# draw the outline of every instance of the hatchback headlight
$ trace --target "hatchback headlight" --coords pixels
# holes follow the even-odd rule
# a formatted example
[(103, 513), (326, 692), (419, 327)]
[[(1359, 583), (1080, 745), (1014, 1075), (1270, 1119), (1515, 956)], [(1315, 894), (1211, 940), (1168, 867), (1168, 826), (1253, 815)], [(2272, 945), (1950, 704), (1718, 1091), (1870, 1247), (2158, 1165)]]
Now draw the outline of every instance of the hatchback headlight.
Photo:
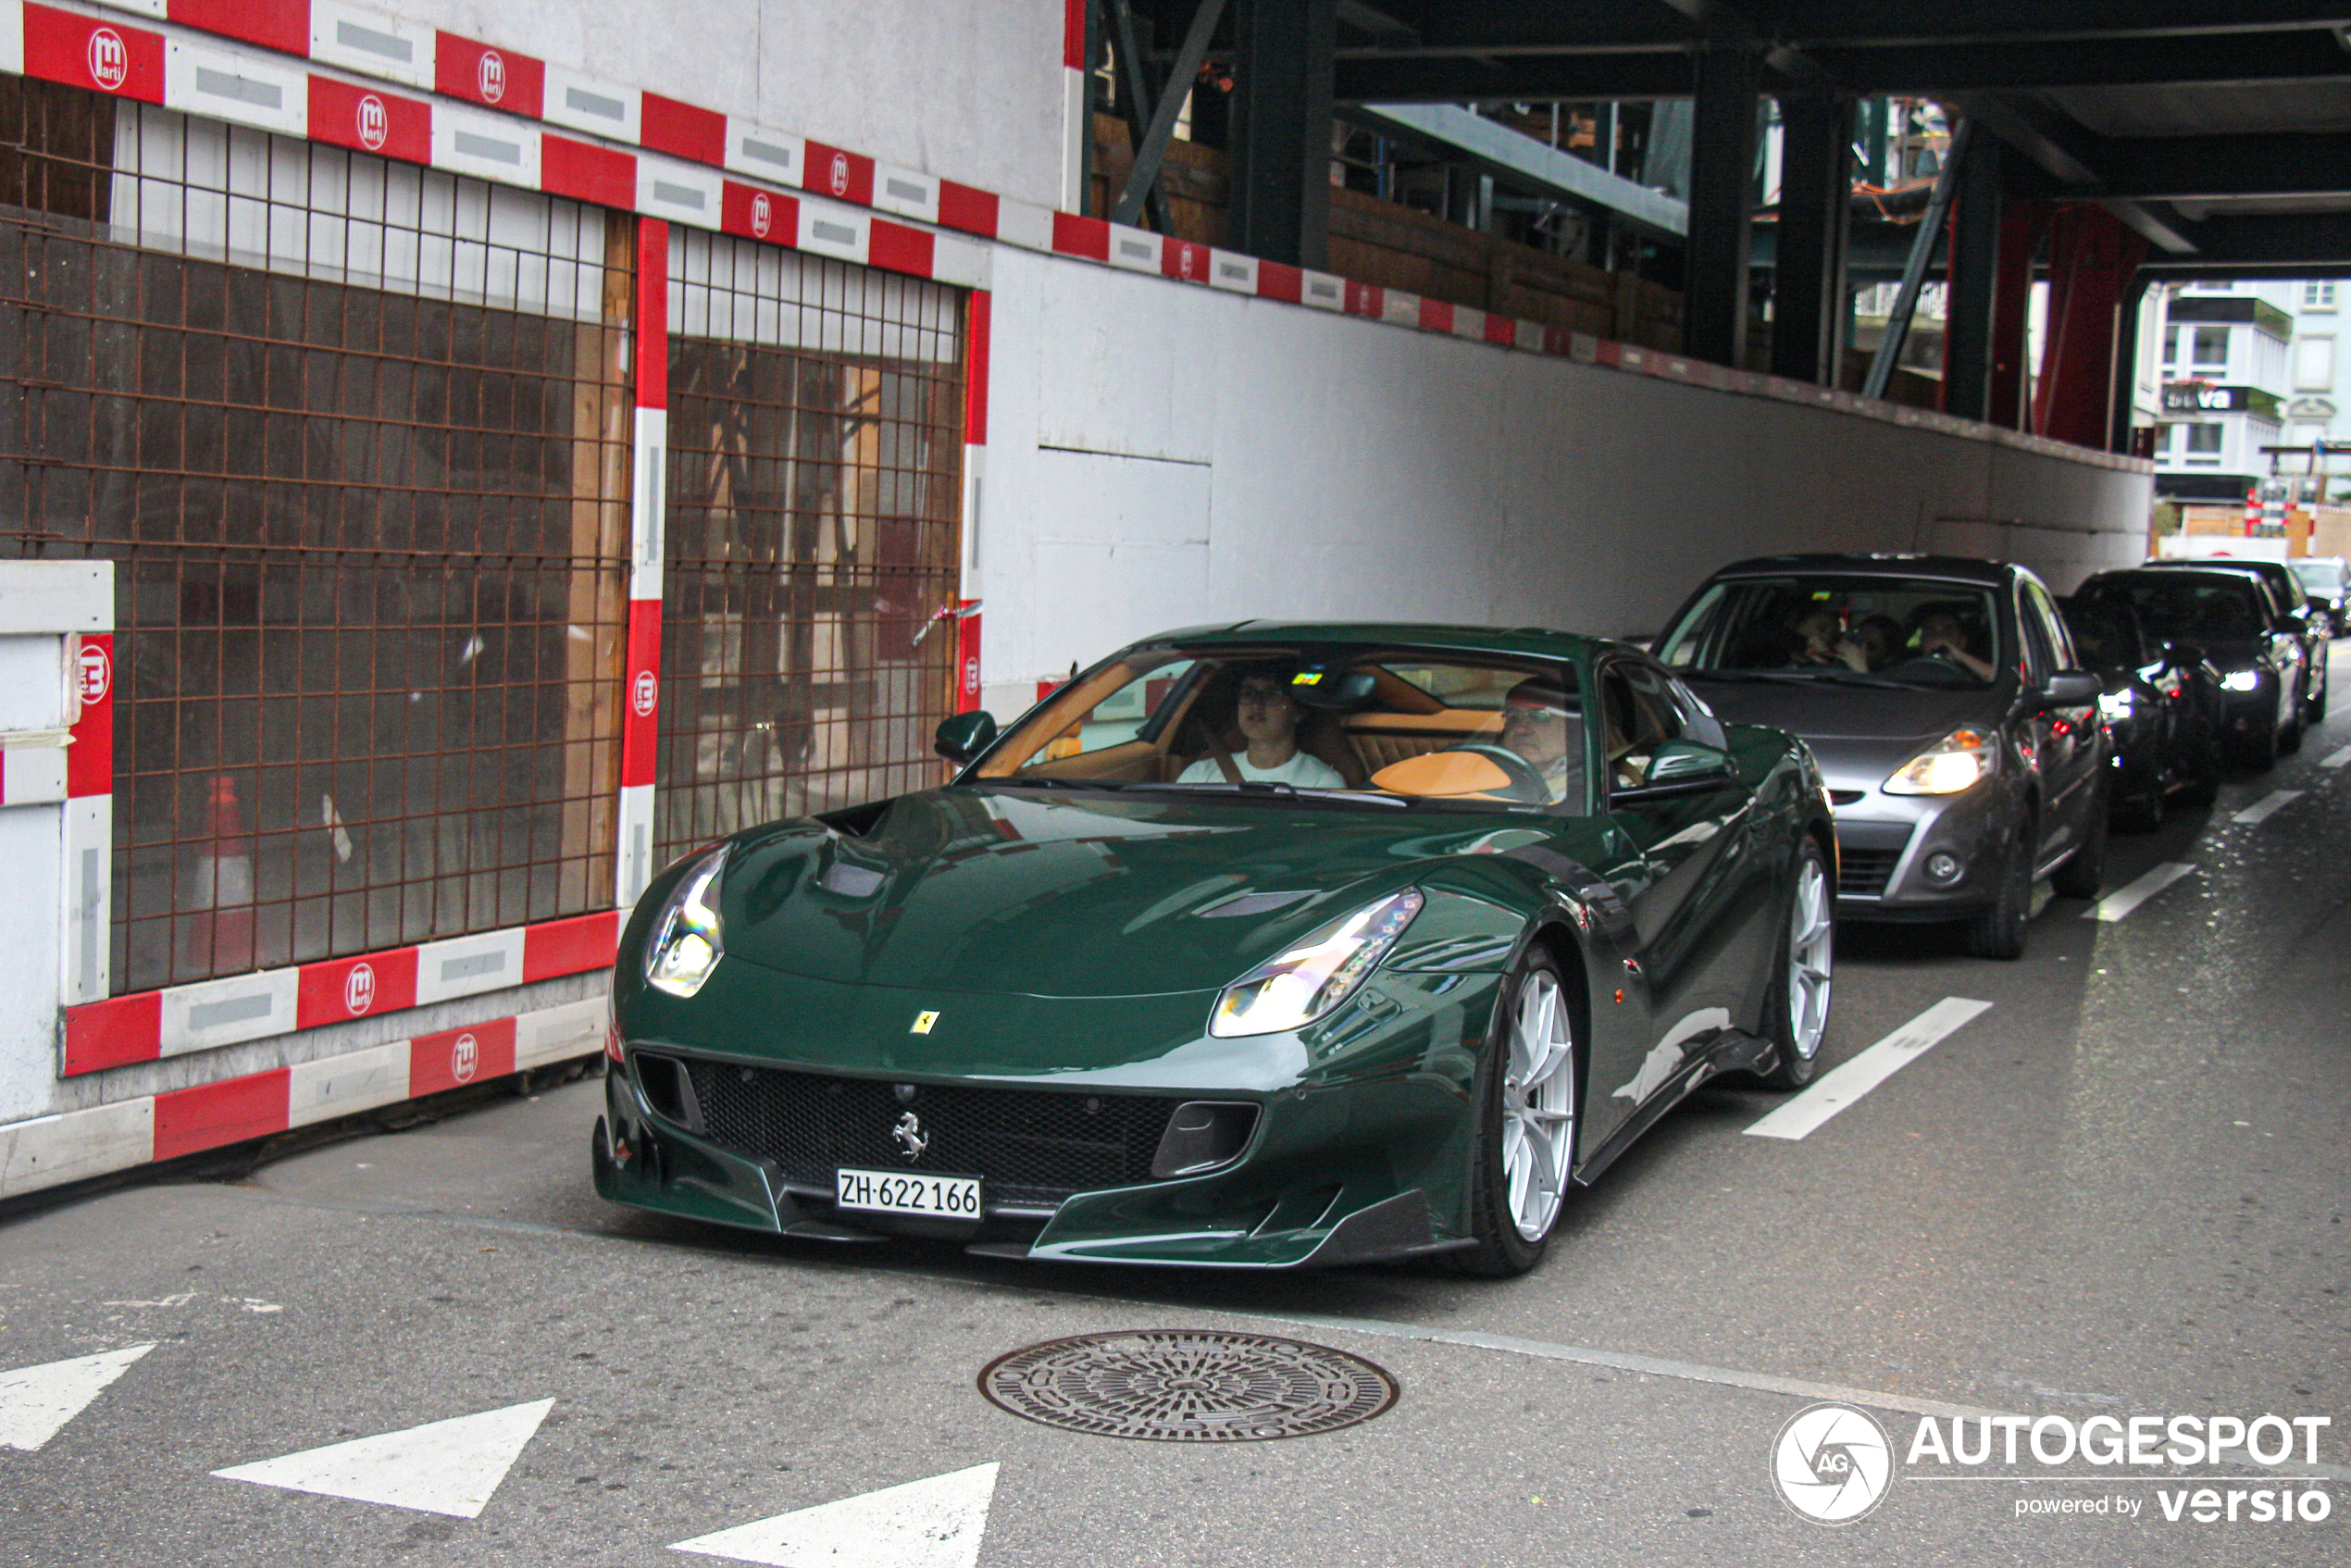
[(1220, 994), (1212, 1016), (1209, 1033), (1219, 1038), (1248, 1037), (1300, 1028), (1328, 1014), (1344, 1002), (1378, 964), (1425, 903), (1419, 890), (1407, 890), (1367, 906), (1320, 929), (1231, 984)]
[(2108, 719), (2125, 719), (2130, 717), (2135, 710), (2135, 693), (2128, 688), (2118, 691), (2101, 694), (2098, 701), (2102, 715)]
[(698, 859), (674, 887), (655, 918), (645, 958), (645, 980), (655, 989), (678, 997), (693, 997), (713, 973), (724, 952), (717, 904), (720, 879), (728, 852), (723, 845)]
[(2258, 689), (2261, 678), (2260, 672), (2257, 670), (2234, 670), (2223, 674), (2220, 683), (2223, 689), (2233, 691), (2248, 692)]
[(1883, 787), (1889, 794), (1953, 795), (1971, 788), (1994, 772), (1996, 749), (1993, 736), (1971, 729), (1959, 729), (1916, 756), (1886, 780)]

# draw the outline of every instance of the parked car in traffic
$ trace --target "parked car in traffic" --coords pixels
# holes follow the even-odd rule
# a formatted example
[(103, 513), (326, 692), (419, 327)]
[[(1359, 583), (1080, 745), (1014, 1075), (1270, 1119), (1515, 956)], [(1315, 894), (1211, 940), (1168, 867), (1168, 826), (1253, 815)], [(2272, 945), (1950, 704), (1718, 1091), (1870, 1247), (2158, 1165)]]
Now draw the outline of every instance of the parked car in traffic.
[(2301, 584), (2315, 611), (2325, 615), (2327, 635), (2332, 639), (2351, 635), (2351, 572), (2347, 572), (2345, 559), (2340, 556), (2302, 558), (2287, 564)]
[(2108, 820), (2108, 740), (2097, 705), (2104, 682), (2081, 666), (2049, 591), (2031, 570), (2012, 564), (1934, 555), (1810, 554), (1754, 558), (1722, 568), (1692, 595), (1655, 643), (1661, 659), (1728, 720), (1783, 728), (1810, 743), (1829, 783), (1840, 851), (1839, 917), (1875, 921), (1963, 920), (1970, 952), (2010, 959), (2022, 953), (2035, 879), (2047, 875), (2059, 893), (2087, 899), (2099, 891)]
[(2223, 699), (2223, 732), (2234, 759), (2258, 771), (2272, 767), (2281, 753), (2299, 749), (2304, 727), (2301, 683), (2307, 658), (2300, 625), (2284, 616), (2261, 584), (2245, 572), (2223, 569), (2196, 570), (2150, 566), (2093, 576), (2076, 590), (2075, 599), (2102, 602), (2111, 597), (2127, 602), (2146, 631), (2156, 639), (2194, 644), (2220, 674)]
[(2147, 635), (2127, 593), (2078, 594), (2059, 604), (2078, 656), (2106, 684), (2098, 703), (2109, 734), (2111, 780), (2108, 789), (2112, 824), (2126, 831), (2152, 831), (2160, 827), (2170, 800), (2198, 807), (2211, 803), (2220, 781), (2224, 723), (2220, 674), (2192, 641), (2158, 640)]
[[(2331, 633), (2320, 611), (2311, 604), (2299, 578), (2284, 562), (2226, 556), (2200, 558), (2183, 557), (2146, 562), (2148, 570), (2220, 570), (2241, 573), (2261, 583), (2267, 604), (2267, 616), (2272, 630), (2291, 637), (2299, 652), (2296, 679), (2298, 714), (2304, 726), (2321, 722), (2328, 709), (2329, 648)], [(2300, 742), (2298, 726), (2284, 749), (2291, 750)]]
[(1481, 1276), (1521, 1274), (1542, 1258), (1568, 1199), (1689, 1091), (1729, 1072), (1793, 1089), (1812, 1077), (1831, 1001), (1834, 840), (1820, 773), (1804, 745), (1775, 730), (1723, 723), (1641, 649), (1539, 629), (1243, 622), (1152, 637), (1076, 676), (1002, 733), (984, 712), (946, 720), (936, 745), (960, 770), (944, 786), (753, 828), (684, 858), (652, 882), (619, 940), (606, 1104), (591, 1156), (596, 1190), (612, 1201), (782, 1235), (852, 1241), (898, 1234), (956, 1239), (983, 1253), (1061, 1261), (1261, 1269), (1437, 1256)]

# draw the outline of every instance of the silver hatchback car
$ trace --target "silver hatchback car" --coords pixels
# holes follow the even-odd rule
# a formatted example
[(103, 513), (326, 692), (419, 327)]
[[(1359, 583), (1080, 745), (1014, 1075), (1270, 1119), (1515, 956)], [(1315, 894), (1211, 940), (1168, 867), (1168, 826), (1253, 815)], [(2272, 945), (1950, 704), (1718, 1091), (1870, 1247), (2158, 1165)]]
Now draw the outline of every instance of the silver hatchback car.
[(2098, 893), (2107, 832), (2109, 749), (2097, 677), (2081, 668), (2048, 589), (2022, 566), (1934, 555), (1807, 554), (1748, 559), (1717, 571), (1680, 610), (1655, 645), (1658, 655), (1726, 719), (1789, 730), (1811, 745), (1830, 790), (1840, 852), (1837, 910), (1840, 919), (1964, 921), (1970, 952), (2008, 959), (2021, 954), (2035, 879), (2049, 875), (2059, 893), (2085, 899)]

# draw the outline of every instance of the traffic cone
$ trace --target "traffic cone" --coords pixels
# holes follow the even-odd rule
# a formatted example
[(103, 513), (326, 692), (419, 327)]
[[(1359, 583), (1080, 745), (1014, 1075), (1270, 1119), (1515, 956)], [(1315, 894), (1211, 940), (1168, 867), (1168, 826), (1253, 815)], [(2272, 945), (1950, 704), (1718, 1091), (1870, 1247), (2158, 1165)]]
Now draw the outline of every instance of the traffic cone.
[(209, 838), (195, 858), (188, 909), (194, 913), (189, 927), (190, 950), (183, 957), (188, 967), (201, 973), (231, 974), (254, 968), (255, 935), (254, 887), (249, 839), (243, 828), (233, 778), (224, 774), (214, 778), (209, 805)]

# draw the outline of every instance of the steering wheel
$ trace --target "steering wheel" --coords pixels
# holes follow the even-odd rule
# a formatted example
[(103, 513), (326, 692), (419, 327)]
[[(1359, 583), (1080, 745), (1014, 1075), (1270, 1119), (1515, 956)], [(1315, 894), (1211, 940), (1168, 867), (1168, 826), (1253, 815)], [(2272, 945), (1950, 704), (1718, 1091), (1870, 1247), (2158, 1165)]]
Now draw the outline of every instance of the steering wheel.
[(1550, 789), (1538, 769), (1516, 753), (1505, 747), (1484, 743), (1467, 743), (1445, 749), (1449, 753), (1477, 756), (1492, 763), (1505, 773), (1507, 782), (1500, 793), (1502, 798), (1534, 803), (1549, 803), (1553, 796)]

